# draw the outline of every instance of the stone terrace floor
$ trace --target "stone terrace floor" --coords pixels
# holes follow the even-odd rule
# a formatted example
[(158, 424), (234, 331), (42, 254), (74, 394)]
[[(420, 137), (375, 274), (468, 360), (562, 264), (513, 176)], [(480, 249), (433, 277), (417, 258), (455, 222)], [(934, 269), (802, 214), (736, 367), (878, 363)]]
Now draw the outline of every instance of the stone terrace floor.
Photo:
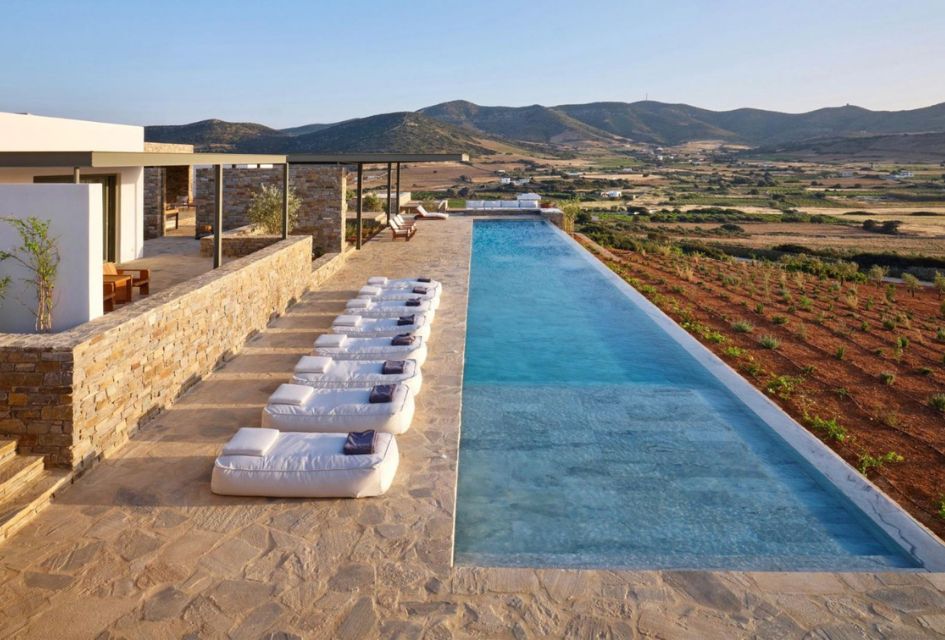
[[(452, 537), (471, 228), (471, 219), (456, 216), (445, 222), (423, 221), (413, 241), (392, 243), (387, 234), (370, 243), (321, 289), (308, 294), (235, 357), (139, 432), (118, 454), (91, 470), (0, 550), (0, 637), (29, 638), (454, 638), (794, 638), (924, 638), (945, 634), (945, 574), (828, 574), (504, 569), (451, 566)], [(265, 400), (370, 274), (397, 276), (428, 274), (445, 282), (413, 429), (399, 438), (402, 458), (398, 476), (387, 496), (362, 500), (276, 500), (217, 497), (209, 492), (210, 469), (216, 452), (239, 426), (256, 425)]]

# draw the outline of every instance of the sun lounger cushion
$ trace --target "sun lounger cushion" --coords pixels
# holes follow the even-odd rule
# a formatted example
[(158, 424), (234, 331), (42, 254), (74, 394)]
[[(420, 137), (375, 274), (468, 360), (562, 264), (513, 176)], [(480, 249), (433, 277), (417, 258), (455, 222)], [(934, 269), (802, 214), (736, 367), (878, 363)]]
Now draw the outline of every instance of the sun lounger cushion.
[(268, 400), (270, 404), (301, 406), (305, 405), (312, 397), (314, 390), (310, 387), (300, 385), (286, 384), (281, 384)]
[(212, 474), (211, 489), (215, 494), (243, 496), (330, 498), (355, 498), (381, 495), (389, 489), (395, 476), (399, 462), (399, 454), (395, 437), (388, 433), (376, 433), (374, 453), (367, 455), (344, 455), (343, 449), (348, 433), (334, 433), (328, 434), (276, 432), (277, 437), (264, 456), (222, 455), (215, 462)]
[(439, 212), (435, 212), (431, 213), (426, 211), (424, 207), (421, 205), (416, 208), (421, 218), (442, 219), (448, 219), (449, 217), (448, 213)]
[(417, 299), (416, 304), (407, 304), (411, 299), (393, 300), (377, 300), (366, 298), (355, 298), (349, 301), (346, 306), (346, 312), (368, 318), (391, 318), (412, 313), (424, 313), (430, 316), (432, 322), (434, 311), (433, 299)]
[(280, 431), (272, 429), (250, 428), (241, 428), (223, 448), (223, 455), (264, 456), (269, 450), (278, 438)]
[(294, 373), (299, 374), (325, 374), (329, 372), (334, 364), (332, 358), (321, 356), (303, 356), (294, 367)]
[[(414, 322), (409, 324), (400, 324), (399, 318), (363, 318), (359, 316), (338, 316), (344, 319), (344, 323), (339, 323), (337, 318), (331, 327), (334, 333), (347, 335), (351, 337), (392, 337), (399, 334), (408, 333), (429, 337), (431, 328), (428, 316), (417, 313), (414, 318)], [(358, 318), (352, 325), (351, 318)]]
[(342, 348), (348, 343), (348, 338), (346, 335), (338, 334), (323, 334), (316, 339), (315, 346), (317, 347), (334, 348)]
[(368, 279), (367, 286), (377, 287), (388, 290), (393, 289), (404, 289), (408, 290), (418, 286), (425, 286), (439, 290), (441, 287), (441, 283), (432, 279), (428, 282), (422, 282), (416, 278), (410, 278), (390, 279), (380, 276), (373, 276)]
[(427, 341), (421, 336), (414, 344), (405, 346), (397, 346), (391, 345), (391, 339), (386, 337), (353, 337), (345, 340), (342, 346), (337, 346), (333, 343), (338, 342), (332, 334), (319, 336), (314, 345), (316, 355), (329, 356), (336, 361), (344, 361), (351, 360), (364, 361), (394, 359), (414, 359), (417, 364), (421, 368), (427, 356)]
[(336, 361), (330, 358), (315, 356), (304, 356), (302, 360), (310, 359), (327, 360), (332, 364), (323, 372), (299, 370), (311, 367), (297, 365), (291, 382), (294, 384), (307, 385), (318, 388), (368, 388), (374, 385), (398, 383), (409, 385), (415, 395), (420, 392), (422, 384), (422, 376), (420, 368), (415, 360), (409, 359), (403, 360), (403, 372), (397, 373), (383, 374), (385, 360), (380, 358), (366, 361), (356, 360), (342, 360)]
[(356, 327), (361, 323), (361, 316), (350, 314), (343, 314), (338, 316), (337, 316), (333, 323), (334, 324), (339, 326)]
[[(305, 386), (312, 393), (302, 405), (271, 403), (262, 410), (262, 426), (290, 432), (343, 432), (373, 429), (377, 431), (398, 434), (408, 430), (411, 424), (415, 407), (413, 390), (405, 385), (396, 385), (391, 402), (370, 403), (371, 389), (317, 389)], [(299, 388), (305, 385), (288, 385)]]

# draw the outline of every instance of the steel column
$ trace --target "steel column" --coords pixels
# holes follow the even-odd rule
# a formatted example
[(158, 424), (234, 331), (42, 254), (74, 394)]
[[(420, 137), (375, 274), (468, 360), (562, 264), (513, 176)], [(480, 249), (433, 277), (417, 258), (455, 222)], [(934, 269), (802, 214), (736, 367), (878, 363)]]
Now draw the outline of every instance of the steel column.
[(396, 166), (396, 214), (399, 214), (400, 204), (401, 182), (401, 163), (397, 161)]
[(389, 161), (387, 164), (387, 208), (386, 206), (387, 214), (387, 224), (390, 225), (392, 214), (391, 208), (392, 206), (391, 192), (392, 186), (392, 165)]
[(288, 237), (289, 225), (289, 164), (287, 163), (283, 165), (283, 191), (282, 214), (282, 238), (285, 239)]
[(222, 263), (222, 237), (223, 215), (223, 165), (217, 164), (214, 168), (215, 204), (214, 227), (214, 239), (213, 268), (219, 268)]
[(363, 202), (362, 184), (363, 172), (363, 164), (358, 162), (357, 169), (357, 186), (356, 209), (357, 218), (356, 229), (356, 248), (361, 250), (362, 242), (362, 224)]

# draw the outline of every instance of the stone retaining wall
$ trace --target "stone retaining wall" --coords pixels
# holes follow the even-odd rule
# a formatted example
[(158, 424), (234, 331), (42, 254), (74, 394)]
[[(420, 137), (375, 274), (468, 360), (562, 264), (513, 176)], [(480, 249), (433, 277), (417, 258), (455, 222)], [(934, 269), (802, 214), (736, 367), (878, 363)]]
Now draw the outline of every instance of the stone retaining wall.
[(264, 327), (312, 286), (323, 281), (343, 263), (345, 255), (331, 254), (311, 262), (311, 237), (293, 237), (128, 306), (66, 332), (49, 335), (0, 334), (0, 433), (18, 438), (20, 452), (45, 455), (47, 464), (82, 469), (124, 443), (140, 424), (171, 404), (180, 394), (242, 348), (247, 338)]
[[(281, 236), (254, 233), (254, 225), (247, 225), (224, 233), (222, 239), (222, 252), (224, 257), (234, 258), (241, 257), (254, 253), (279, 241)], [(214, 236), (203, 236), (200, 241), (200, 255), (204, 257), (212, 257), (214, 248)]]
[[(292, 230), (293, 234), (307, 233), (312, 236), (314, 248), (320, 253), (334, 253), (344, 250), (344, 225), (347, 209), (345, 197), (347, 187), (346, 172), (343, 167), (314, 165), (290, 165), (290, 184), (300, 199), (301, 203), (297, 225)], [(223, 167), (224, 232), (251, 224), (246, 213), (253, 196), (264, 183), (281, 188), (283, 171), (281, 166), (268, 169), (234, 168)], [(196, 173), (195, 189), (196, 221), (198, 228), (202, 225), (212, 225), (214, 216), (214, 178), (212, 168), (199, 168)]]

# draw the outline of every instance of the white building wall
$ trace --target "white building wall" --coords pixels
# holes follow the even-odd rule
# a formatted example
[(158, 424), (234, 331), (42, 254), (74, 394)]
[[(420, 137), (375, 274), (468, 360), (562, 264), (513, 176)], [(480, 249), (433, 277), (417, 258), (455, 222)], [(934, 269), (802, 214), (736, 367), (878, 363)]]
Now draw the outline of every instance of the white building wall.
[[(55, 288), (53, 318), (54, 331), (63, 331), (101, 315), (103, 311), (102, 268), (102, 198), (101, 185), (46, 184), (34, 185), (0, 184), (0, 217), (26, 218), (31, 216), (50, 221), (50, 235), (58, 240), (60, 261)], [(11, 260), (0, 262), (0, 272), (13, 278), (0, 305), (0, 332), (31, 332), (35, 330), (35, 288), (22, 281), (29, 272)], [(0, 250), (11, 251), (20, 244), (20, 237), (7, 222), (0, 222)]]
[[(142, 257), (144, 239), (143, 208), (144, 176), (143, 167), (126, 167), (117, 169), (101, 170), (83, 170), (82, 175), (119, 175), (119, 206), (118, 233), (119, 243), (117, 258), (119, 262), (133, 260)], [(0, 184), (32, 184), (35, 176), (72, 176), (73, 167), (61, 168), (27, 169), (0, 169)], [(0, 229), (0, 235), (6, 233)], [(4, 203), (0, 199), (0, 207)]]
[(144, 127), (124, 125), (22, 114), (0, 112), (0, 151), (144, 151)]

